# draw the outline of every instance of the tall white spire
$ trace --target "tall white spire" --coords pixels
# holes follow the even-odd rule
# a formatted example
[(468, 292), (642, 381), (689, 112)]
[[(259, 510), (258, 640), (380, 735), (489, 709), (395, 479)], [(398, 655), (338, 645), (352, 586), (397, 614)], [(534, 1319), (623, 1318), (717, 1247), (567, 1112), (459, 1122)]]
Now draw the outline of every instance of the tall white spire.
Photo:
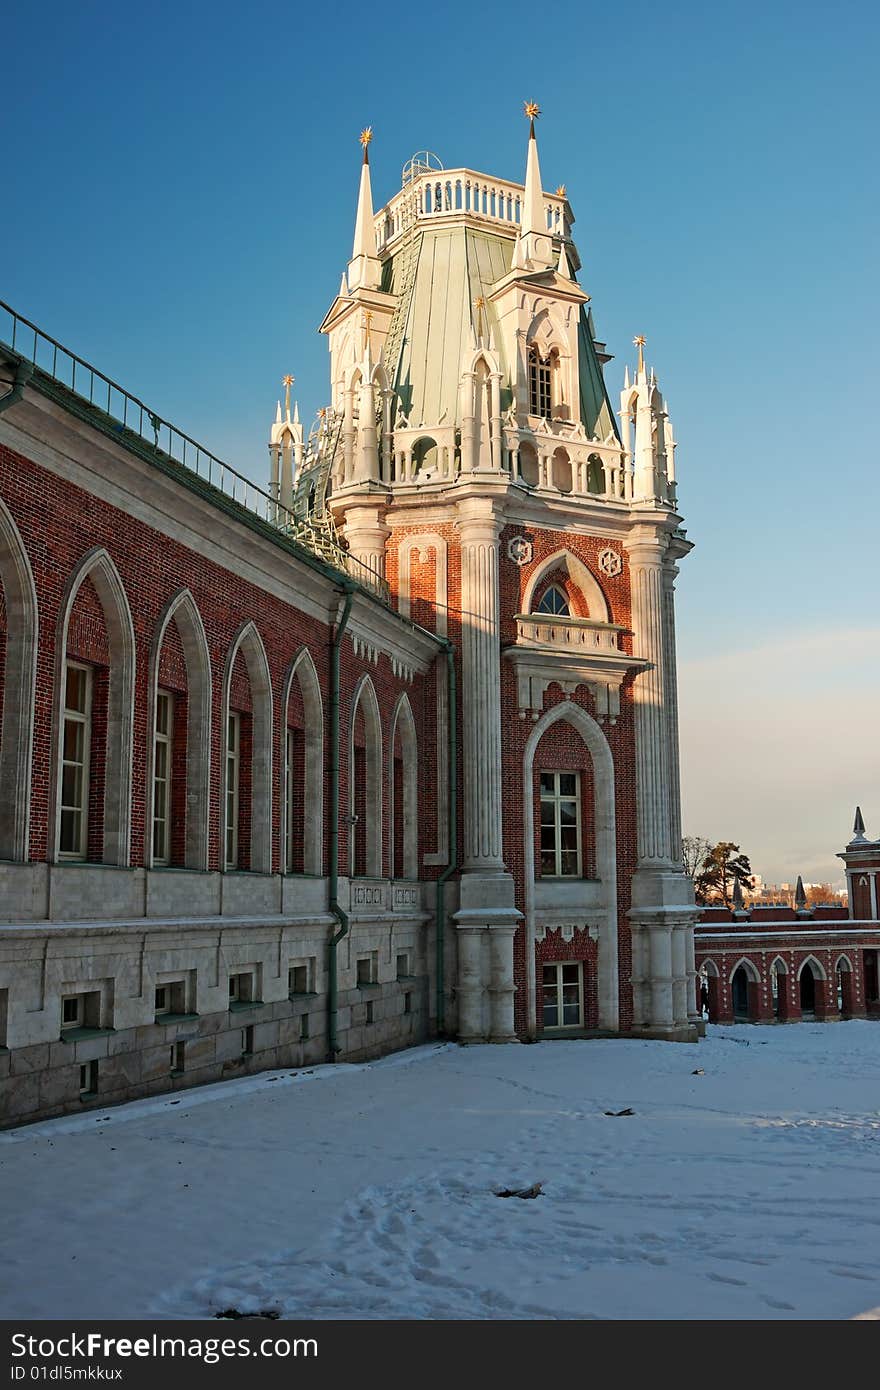
[(363, 147), (363, 154), (352, 257), (348, 270), (348, 284), (350, 291), (357, 288), (378, 289), (381, 276), (381, 268), (377, 257), (375, 227), (372, 200), (368, 147), (373, 135), (370, 127), (361, 132), (360, 141)]
[(540, 115), (540, 109), (535, 102), (525, 102), (524, 111), (530, 122), (526, 175), (522, 211), (521, 227), (514, 254), (513, 267), (517, 269), (544, 270), (555, 266), (557, 258), (554, 254), (551, 236), (548, 232), (534, 120)]
[(540, 113), (534, 103), (526, 103), (526, 112), (530, 121), (530, 128), (521, 230), (523, 235), (530, 233), (545, 233), (547, 229), (542, 187), (538, 150), (534, 120)]

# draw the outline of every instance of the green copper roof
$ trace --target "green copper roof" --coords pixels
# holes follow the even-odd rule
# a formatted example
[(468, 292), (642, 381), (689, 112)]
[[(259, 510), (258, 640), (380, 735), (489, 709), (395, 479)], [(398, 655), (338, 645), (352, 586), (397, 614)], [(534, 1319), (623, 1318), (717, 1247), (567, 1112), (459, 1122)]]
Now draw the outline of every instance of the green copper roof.
[[(513, 241), (461, 225), (418, 232), (411, 253), (417, 260), (395, 381), (400, 406), (412, 425), (459, 422), (459, 382), (465, 350), (470, 347), (476, 333), (476, 299), (484, 298), (483, 333), (488, 329), (500, 353), (504, 384), (502, 388), (502, 411), (510, 406), (512, 395), (509, 385), (511, 365), (505, 358), (494, 305), (488, 300), (493, 286), (510, 271)], [(580, 416), (588, 434), (603, 437), (616, 428), (587, 316), (582, 308), (579, 326)], [(396, 294), (402, 280), (405, 251), (396, 253), (383, 266), (382, 290)]]

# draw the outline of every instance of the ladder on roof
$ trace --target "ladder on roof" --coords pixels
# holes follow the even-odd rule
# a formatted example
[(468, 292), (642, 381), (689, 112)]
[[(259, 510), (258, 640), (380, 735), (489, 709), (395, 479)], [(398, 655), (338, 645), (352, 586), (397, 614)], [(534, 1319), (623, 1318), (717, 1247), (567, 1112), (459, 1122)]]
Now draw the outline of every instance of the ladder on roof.
[(402, 226), (402, 242), (396, 256), (399, 285), (394, 309), (383, 349), (383, 361), (389, 385), (395, 391), (418, 259), (417, 208), (418, 187), (409, 193), (404, 202), (401, 216)]
[(343, 415), (334, 413), (328, 422), (324, 416), (310, 432), (306, 456), (296, 476), (291, 509), (282, 528), (286, 533), (329, 562), (338, 565), (341, 549), (332, 513), (327, 503), (333, 468), (341, 439)]

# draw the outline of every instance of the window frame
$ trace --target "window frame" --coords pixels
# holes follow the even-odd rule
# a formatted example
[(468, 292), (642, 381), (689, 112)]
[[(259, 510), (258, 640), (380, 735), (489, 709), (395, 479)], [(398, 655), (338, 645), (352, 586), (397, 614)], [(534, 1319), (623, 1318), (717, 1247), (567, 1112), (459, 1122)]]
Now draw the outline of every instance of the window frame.
[(224, 819), (224, 871), (235, 871), (239, 866), (240, 769), (241, 755), (241, 712), (229, 709), (227, 713), (225, 752), (225, 796)]
[[(570, 599), (558, 583), (550, 583), (542, 595), (538, 603), (533, 610), (535, 614), (549, 618), (572, 617)], [(558, 609), (551, 609), (543, 606), (548, 600), (550, 595), (556, 593), (562, 601), (563, 607)]]
[[(538, 848), (538, 861), (541, 879), (571, 880), (583, 878), (582, 784), (580, 770), (563, 771), (539, 768), (538, 775), (539, 815), (538, 822), (539, 841)], [(561, 810), (563, 803), (575, 805), (576, 872), (563, 872), (564, 855), (570, 855), (572, 851), (564, 849), (562, 843), (562, 821)], [(543, 843), (544, 831), (549, 822), (545, 821), (544, 804), (553, 805), (553, 850), (545, 850)], [(574, 793), (562, 793), (560, 781), (561, 777), (572, 777), (576, 780)], [(546, 777), (554, 777), (554, 790), (546, 794), (541, 781)], [(552, 872), (544, 869), (544, 856), (551, 853), (554, 857), (554, 868)]]
[[(173, 778), (173, 753), (175, 702), (173, 691), (157, 687), (154, 714), (153, 783), (152, 818), (152, 865), (162, 867), (171, 865), (171, 833)], [(161, 853), (157, 852), (156, 842), (157, 816), (157, 792), (160, 781), (164, 787), (164, 809)], [(164, 703), (166, 711), (165, 731), (160, 731), (159, 715), (160, 702)], [(159, 777), (159, 749), (164, 748), (165, 776)]]
[[(63, 671), (64, 684), (59, 755), (57, 803), (58, 807), (57, 857), (60, 862), (86, 862), (88, 853), (89, 814), (94, 673), (93, 668), (86, 663), (65, 659)], [(80, 768), (80, 806), (64, 805), (64, 773), (67, 766)], [(72, 709), (68, 704), (68, 676), (71, 671), (82, 672), (85, 678), (83, 710)], [(79, 831), (77, 847), (73, 849), (62, 849), (63, 827), (65, 810), (79, 816)], [(82, 730), (82, 758), (78, 763), (64, 757), (68, 725), (75, 725)]]
[[(566, 960), (542, 962), (541, 989), (541, 1009), (542, 1031), (572, 1030), (582, 1030), (585, 1026), (584, 977), (583, 961)], [(566, 983), (571, 984), (563, 979), (563, 970), (567, 967), (575, 967), (577, 971), (578, 1003), (578, 1020), (569, 1024), (563, 1021), (565, 1004), (563, 993)], [(547, 971), (555, 972), (555, 1006), (557, 1013), (557, 1022), (549, 1023), (545, 1021), (546, 991), (548, 987), (546, 976)]]
[(551, 353), (542, 358), (537, 344), (531, 343), (528, 347), (528, 370), (529, 414), (540, 419), (551, 419), (553, 406), (553, 365)]

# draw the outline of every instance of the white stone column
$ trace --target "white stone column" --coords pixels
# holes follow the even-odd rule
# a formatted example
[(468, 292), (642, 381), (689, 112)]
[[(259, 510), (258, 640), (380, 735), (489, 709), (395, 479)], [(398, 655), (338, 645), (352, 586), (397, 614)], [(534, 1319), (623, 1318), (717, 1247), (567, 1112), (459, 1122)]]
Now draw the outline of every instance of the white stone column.
[(351, 388), (345, 390), (344, 399), (344, 409), (342, 439), (343, 445), (343, 483), (347, 484), (352, 480), (354, 469), (354, 460), (356, 433), (354, 421), (354, 392)]
[(458, 966), (457, 981), (458, 1037), (461, 1042), (479, 1042), (485, 1040), (483, 1014), (482, 949), (486, 930), (484, 926), (457, 925)]
[(354, 462), (353, 476), (355, 481), (379, 481), (379, 461), (374, 388), (371, 381), (362, 382), (359, 392), (359, 424), (356, 456)]
[(647, 929), (633, 923), (631, 939), (631, 964), (633, 991), (633, 1026), (638, 1029), (645, 1028), (649, 1025), (651, 1013), (650, 984), (650, 941)]
[(687, 1011), (688, 1021), (696, 1025), (701, 1025), (703, 1021), (702, 1014), (697, 1005), (696, 992), (697, 971), (695, 961), (695, 940), (693, 923), (689, 922), (685, 928), (685, 961), (687, 977)]
[(634, 686), (636, 750), (638, 845), (639, 864), (670, 865), (668, 717), (665, 674), (667, 667), (665, 648), (663, 559), (666, 543), (665, 535), (640, 527), (625, 544), (629, 554), (635, 655), (650, 661), (651, 668), (636, 675)]
[(494, 1042), (517, 1042), (514, 1030), (514, 1000), (515, 992), (513, 962), (513, 940), (516, 928), (513, 924), (490, 926), (488, 935), (490, 956), (489, 967), (490, 1027), (489, 1041)]
[(476, 377), (474, 373), (462, 373), (460, 385), (461, 429), (461, 472), (472, 472), (476, 465), (475, 454), (475, 389)]
[(374, 506), (356, 506), (348, 508), (345, 514), (344, 532), (352, 557), (366, 567), (377, 580), (384, 580), (385, 566), (385, 545), (391, 529), (384, 523), (382, 509)]
[(671, 951), (673, 1021), (676, 1026), (687, 1025), (689, 1012), (687, 993), (688, 983), (686, 941), (687, 924), (677, 923), (672, 925), (672, 953)]
[(490, 504), (474, 498), (457, 522), (461, 545), (462, 631), (461, 641), (464, 811), (464, 871), (504, 870), (502, 853), (501, 776), (501, 698), (498, 605), (498, 540), (500, 524)]
[(670, 1031), (674, 1025), (672, 941), (672, 927), (665, 923), (652, 925), (650, 929), (651, 1005), (651, 1027)]
[(501, 423), (501, 383), (502, 377), (500, 372), (492, 372), (490, 376), (490, 420), (492, 465), (495, 470), (501, 471), (503, 467), (502, 436)]

